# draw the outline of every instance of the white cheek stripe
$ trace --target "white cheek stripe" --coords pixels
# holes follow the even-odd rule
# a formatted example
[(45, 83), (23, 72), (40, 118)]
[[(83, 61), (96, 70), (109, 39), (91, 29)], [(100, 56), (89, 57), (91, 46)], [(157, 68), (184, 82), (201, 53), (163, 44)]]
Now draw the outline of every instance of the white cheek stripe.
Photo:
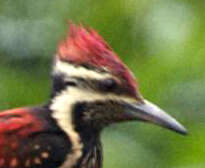
[(72, 149), (73, 153), (72, 154), (68, 154), (66, 161), (60, 168), (64, 168), (71, 167), (76, 164), (78, 160), (82, 155), (82, 150), (83, 144), (79, 141), (81, 141), (79, 135), (75, 130), (72, 121), (72, 115), (73, 105), (77, 103), (78, 102), (82, 102), (84, 101), (89, 102), (101, 100), (102, 101), (110, 100), (114, 100), (123, 101), (131, 103), (131, 102), (136, 103), (136, 100), (125, 96), (118, 96), (114, 94), (109, 94), (103, 95), (99, 93), (95, 92), (88, 91), (86, 90), (73, 87), (71, 87), (66, 90), (60, 94), (53, 100), (53, 104), (51, 105), (51, 109), (54, 111), (53, 116), (57, 121), (58, 123), (64, 130), (66, 132), (70, 139), (72, 144)]
[(93, 78), (97, 80), (100, 79), (98, 80), (108, 78), (114, 77), (108, 73), (102, 73), (87, 69), (87, 68), (81, 66), (77, 66), (70, 64), (67, 62), (63, 62), (59, 60), (57, 60), (54, 68), (54, 73), (60, 73), (67, 74), (69, 78), (70, 77), (79, 77), (83, 78), (82, 77), (86, 79), (87, 78)]

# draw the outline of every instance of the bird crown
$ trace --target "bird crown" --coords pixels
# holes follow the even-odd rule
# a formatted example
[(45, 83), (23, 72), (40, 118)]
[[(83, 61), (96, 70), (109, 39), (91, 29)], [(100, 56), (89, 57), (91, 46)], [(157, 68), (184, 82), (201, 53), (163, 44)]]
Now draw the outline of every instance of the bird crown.
[(103, 39), (94, 29), (88, 28), (71, 23), (70, 26), (70, 30), (68, 35), (66, 39), (65, 40), (60, 42), (58, 47), (57, 56), (61, 61), (67, 61), (73, 64), (79, 65), (84, 64), (86, 64), (94, 67), (99, 68), (105, 69), (117, 76), (121, 77), (130, 89), (130, 92), (136, 95), (137, 86), (134, 77), (130, 71), (122, 62), (119, 58), (118, 56), (111, 48)]

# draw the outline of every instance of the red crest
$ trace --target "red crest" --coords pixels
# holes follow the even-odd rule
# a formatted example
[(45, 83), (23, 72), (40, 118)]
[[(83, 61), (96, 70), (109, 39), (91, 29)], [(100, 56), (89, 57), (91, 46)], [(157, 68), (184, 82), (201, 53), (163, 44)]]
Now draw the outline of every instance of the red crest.
[(119, 58), (118, 56), (111, 48), (95, 30), (89, 28), (89, 29), (82, 26), (79, 26), (71, 23), (70, 27), (70, 31), (68, 36), (65, 41), (61, 41), (58, 47), (57, 56), (60, 60), (64, 61), (68, 61), (74, 64), (86, 64), (91, 65), (95, 67), (104, 68), (108, 70), (115, 75), (122, 78), (127, 85), (130, 90), (130, 94), (131, 93), (137, 97), (137, 88), (136, 83), (134, 77), (130, 71), (122, 62)]

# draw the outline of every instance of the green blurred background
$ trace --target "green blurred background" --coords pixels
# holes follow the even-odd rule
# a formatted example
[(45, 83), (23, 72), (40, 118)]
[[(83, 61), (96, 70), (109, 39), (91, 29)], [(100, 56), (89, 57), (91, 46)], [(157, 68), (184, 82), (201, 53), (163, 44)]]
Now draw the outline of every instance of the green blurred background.
[(133, 71), (140, 82), (140, 90), (145, 97), (157, 104), (174, 116), (186, 126), (190, 132), (188, 137), (184, 137), (160, 128), (142, 123), (129, 123), (111, 126), (103, 132), (104, 156), (104, 168), (205, 168), (205, 117), (204, 113), (205, 105), (205, 75), (204, 71), (205, 61), (205, 0), (96, 0), (60, 0), (56, 1), (46, 0), (0, 0), (0, 110), (22, 106), (36, 105), (48, 100), (50, 88), (50, 73), (52, 58), (55, 52), (58, 41), (64, 37), (68, 30), (68, 20), (72, 20), (77, 23), (81, 22), (94, 28), (97, 29)]

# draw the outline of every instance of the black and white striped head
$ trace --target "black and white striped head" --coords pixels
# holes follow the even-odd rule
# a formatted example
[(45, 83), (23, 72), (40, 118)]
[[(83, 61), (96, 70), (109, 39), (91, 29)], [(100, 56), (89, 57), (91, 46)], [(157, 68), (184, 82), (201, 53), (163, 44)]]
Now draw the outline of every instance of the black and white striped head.
[(70, 32), (66, 40), (61, 42), (59, 45), (57, 53), (55, 58), (53, 70), (53, 93), (52, 110), (57, 111), (64, 111), (63, 116), (70, 112), (72, 116), (77, 116), (81, 124), (96, 127), (101, 127), (111, 123), (123, 121), (136, 120), (148, 121), (179, 132), (184, 133), (186, 132), (184, 128), (179, 123), (156, 106), (144, 99), (140, 94), (136, 83), (134, 77), (130, 71), (123, 63), (116, 54), (95, 30), (82, 27), (71, 24), (70, 28)]

